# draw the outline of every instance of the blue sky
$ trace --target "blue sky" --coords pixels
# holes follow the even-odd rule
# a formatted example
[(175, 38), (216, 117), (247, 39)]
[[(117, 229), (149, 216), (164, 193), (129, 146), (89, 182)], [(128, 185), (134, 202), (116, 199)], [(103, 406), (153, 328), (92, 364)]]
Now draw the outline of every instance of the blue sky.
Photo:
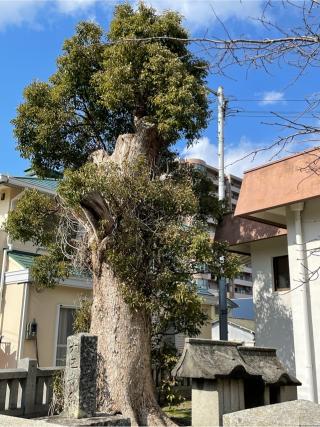
[[(10, 121), (15, 115), (15, 109), (21, 101), (24, 87), (34, 80), (46, 80), (55, 70), (55, 61), (61, 50), (63, 40), (73, 34), (75, 26), (79, 20), (95, 20), (107, 30), (116, 1), (105, 0), (0, 0), (0, 53), (1, 57), (0, 80), (0, 172), (20, 176), (29, 163), (21, 158), (16, 150)], [(304, 110), (305, 104), (302, 100), (319, 91), (319, 81), (316, 70), (309, 70), (293, 84), (297, 71), (283, 63), (281, 68), (275, 65), (270, 68), (270, 74), (266, 74), (263, 70), (252, 70), (248, 73), (246, 69), (230, 68), (228, 78), (210, 74), (208, 85), (215, 90), (219, 84), (223, 86), (231, 108), (244, 111), (227, 118), (225, 131), (226, 141), (226, 164), (232, 163), (257, 147), (264, 147), (275, 141), (278, 135), (283, 135), (284, 131), (277, 127), (263, 124), (260, 122), (273, 122), (270, 111), (298, 113)], [(173, 8), (180, 11), (185, 17), (185, 23), (192, 36), (222, 36), (222, 28), (216, 18), (215, 13), (225, 23), (232, 35), (242, 35), (257, 37), (265, 35), (264, 31), (253, 18), (257, 18), (261, 12), (264, 2), (257, 0), (230, 1), (202, 0), (151, 0), (146, 1), (159, 9)], [(187, 151), (182, 142), (177, 145), (181, 155), (202, 158), (212, 165), (217, 165), (216, 138), (216, 106), (212, 104), (213, 116), (210, 126), (203, 133), (203, 137)], [(240, 175), (244, 170), (269, 160), (275, 152), (265, 151), (254, 158), (247, 158), (228, 167), (229, 172)], [(284, 14), (276, 5), (270, 13), (269, 18), (274, 22), (281, 22), (289, 27), (295, 25), (299, 18), (297, 12)], [(282, 156), (300, 150), (306, 146), (296, 144), (280, 154)]]

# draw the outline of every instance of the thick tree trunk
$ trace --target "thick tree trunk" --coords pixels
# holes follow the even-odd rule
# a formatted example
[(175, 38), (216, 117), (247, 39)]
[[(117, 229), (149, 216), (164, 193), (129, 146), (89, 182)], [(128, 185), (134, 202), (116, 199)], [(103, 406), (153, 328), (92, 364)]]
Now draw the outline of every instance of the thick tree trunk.
[(98, 335), (99, 385), (99, 391), (98, 396), (100, 401), (101, 409), (106, 412), (115, 411), (131, 418), (132, 425), (145, 426), (143, 425), (165, 426), (174, 424), (161, 410), (156, 402), (151, 371), (151, 342), (150, 338), (151, 328), (150, 316), (143, 310), (136, 311), (131, 309), (125, 302), (122, 297), (119, 283), (105, 262), (101, 266), (101, 272), (99, 276), (94, 277), (94, 295), (92, 313), (91, 333)]
[[(106, 411), (115, 411), (131, 418), (132, 425), (143, 425), (162, 426), (175, 425), (161, 410), (156, 400), (151, 370), (151, 322), (150, 315), (144, 310), (133, 310), (123, 299), (120, 289), (121, 285), (108, 266), (103, 258), (103, 247), (100, 252), (93, 254), (94, 283), (91, 332), (98, 336), (99, 380), (99, 397), (101, 408)], [(141, 120), (136, 120), (136, 134), (119, 135), (114, 152), (110, 157), (104, 151), (98, 151), (92, 155), (92, 161), (100, 166), (111, 161), (120, 165), (133, 161), (142, 155), (146, 158), (152, 167), (159, 152), (160, 144), (155, 127)], [(83, 208), (94, 227), (95, 218), (100, 217), (107, 205), (90, 202), (97, 199), (89, 196), (84, 200)], [(103, 214), (103, 219), (108, 222), (108, 214)], [(112, 223), (108, 229), (112, 229)]]

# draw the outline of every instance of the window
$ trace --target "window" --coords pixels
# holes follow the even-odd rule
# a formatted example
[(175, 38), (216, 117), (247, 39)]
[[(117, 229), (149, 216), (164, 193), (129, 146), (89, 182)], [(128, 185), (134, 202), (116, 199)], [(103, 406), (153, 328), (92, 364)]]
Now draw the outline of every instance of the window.
[(0, 193), (0, 200), (3, 201), (5, 200), (5, 192), (1, 192), (3, 193)]
[(233, 190), (231, 194), (232, 194), (232, 198), (237, 200), (239, 197), (239, 193), (233, 192)]
[(194, 168), (197, 170), (201, 171), (202, 172), (206, 172), (206, 166), (201, 164), (194, 164)]
[(252, 277), (251, 273), (244, 272), (240, 272), (237, 277), (238, 279), (248, 281), (252, 281)]
[(59, 314), (58, 335), (57, 339), (56, 360), (56, 366), (65, 366), (66, 362), (67, 338), (74, 333), (73, 328), (73, 324), (74, 314), (76, 309), (74, 308), (60, 306)]
[(209, 280), (205, 279), (198, 278), (196, 279), (195, 280), (198, 290), (203, 289), (208, 289), (209, 285), (208, 287), (209, 283), (208, 285), (208, 281)]
[(290, 280), (289, 269), (288, 256), (286, 255), (284, 256), (274, 257), (273, 260), (274, 285), (274, 290), (276, 291), (290, 288)]

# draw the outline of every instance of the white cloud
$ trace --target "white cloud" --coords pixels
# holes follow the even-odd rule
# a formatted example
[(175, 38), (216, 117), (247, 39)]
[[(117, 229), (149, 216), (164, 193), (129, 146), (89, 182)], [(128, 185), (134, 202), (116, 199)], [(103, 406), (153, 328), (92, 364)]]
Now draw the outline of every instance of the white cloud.
[[(179, 11), (185, 18), (187, 26), (207, 29), (216, 18), (214, 12), (220, 19), (225, 20), (233, 17), (242, 20), (248, 20), (249, 16), (256, 18), (261, 15), (263, 0), (174, 0), (146, 0), (146, 3), (151, 5), (160, 11), (171, 9)], [(117, 2), (116, 0), (0, 0), (0, 29), (10, 25), (20, 25), (26, 23), (33, 23), (38, 16), (39, 10), (46, 8), (46, 13), (49, 9), (64, 14), (73, 14), (91, 10), (97, 4), (107, 7), (111, 10)], [(137, 0), (129, 0), (136, 4)]]
[[(237, 144), (231, 145), (225, 147), (225, 159), (226, 173), (230, 173), (237, 176), (241, 176), (247, 170), (268, 162), (277, 158), (284, 157), (290, 154), (287, 150), (282, 150), (278, 157), (277, 152), (280, 150), (278, 146), (272, 149), (262, 150), (270, 145), (270, 141), (267, 143), (259, 143), (251, 141), (247, 137), (242, 136)], [(217, 167), (218, 163), (217, 145), (210, 142), (208, 137), (201, 138), (188, 148), (186, 147), (182, 150), (181, 155), (184, 158), (196, 158), (204, 160), (208, 164)], [(260, 148), (261, 150), (255, 155), (251, 153)]]
[(81, 11), (86, 10), (93, 6), (96, 2), (96, 0), (56, 0), (58, 11), (60, 11), (67, 14), (72, 14), (78, 11)]
[(43, 5), (43, 2), (38, 0), (0, 0), (0, 30), (10, 25), (20, 25), (27, 22), (29, 23), (33, 23), (36, 17), (39, 10)]
[(188, 25), (198, 27), (203, 27), (217, 20), (215, 14), (223, 21), (230, 18), (235, 18), (243, 20), (247, 20), (249, 18), (256, 18), (261, 16), (263, 0), (259, 0), (210, 0), (175, 0), (174, 2), (171, 0), (147, 0), (146, 3), (151, 5), (159, 10), (173, 9), (179, 11), (185, 18)]
[[(39, 27), (41, 21), (39, 12), (45, 10), (46, 13), (54, 11), (55, 12), (66, 14), (73, 14), (86, 11), (93, 7), (97, 2), (99, 0), (0, 0), (0, 29), (4, 29), (9, 26), (17, 26), (25, 24), (30, 24), (36, 27)], [(101, 0), (105, 3), (113, 7), (114, 3), (110, 2), (107, 0)]]
[(146, 3), (151, 5), (157, 9), (160, 10), (174, 9), (182, 14), (190, 26), (201, 27), (205, 30), (209, 24), (216, 20), (216, 15), (223, 21), (233, 17), (242, 20), (247, 20), (250, 18), (256, 18), (261, 16), (263, 1), (261, 0), (180, 0), (175, 0), (174, 2), (171, 0), (146, 0)]
[(263, 92), (263, 100), (258, 104), (263, 105), (272, 105), (280, 102), (282, 103), (286, 102), (284, 100), (284, 93), (279, 91), (266, 91), (268, 92)]
[(215, 164), (214, 158), (216, 160), (217, 152), (216, 147), (210, 143), (209, 137), (202, 137), (197, 140), (193, 145), (184, 148), (181, 153), (182, 157), (187, 158), (195, 158), (200, 159), (205, 161), (209, 164)]

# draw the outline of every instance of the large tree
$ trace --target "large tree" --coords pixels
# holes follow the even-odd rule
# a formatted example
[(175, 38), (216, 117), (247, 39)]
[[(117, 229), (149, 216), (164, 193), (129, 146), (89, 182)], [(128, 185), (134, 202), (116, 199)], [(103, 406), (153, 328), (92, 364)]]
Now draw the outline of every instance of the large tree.
[[(47, 82), (34, 82), (24, 90), (24, 99), (13, 122), (21, 156), (30, 159), (33, 170), (40, 176), (61, 175), (57, 198), (53, 199), (33, 191), (26, 192), (9, 218), (6, 228), (13, 238), (32, 241), (49, 249), (48, 255), (38, 257), (32, 270), (35, 286), (53, 286), (79, 266), (91, 272), (93, 279), (93, 297), (91, 331), (98, 336), (99, 368), (99, 403), (101, 409), (121, 412), (130, 417), (133, 425), (170, 425), (170, 421), (161, 411), (154, 396), (150, 356), (152, 322), (158, 327), (158, 333), (170, 327), (196, 336), (205, 319), (201, 312), (201, 302), (196, 293), (191, 276), (205, 265), (214, 276), (232, 276), (236, 271), (236, 262), (227, 253), (225, 245), (212, 242), (207, 234), (206, 216), (218, 217), (221, 207), (214, 196), (210, 182), (198, 172), (178, 163), (171, 149), (176, 141), (183, 138), (191, 143), (206, 125), (209, 117), (206, 87), (206, 63), (191, 54), (187, 43), (176, 42), (173, 38), (188, 39), (178, 14), (171, 12), (160, 14), (142, 4), (135, 10), (127, 4), (117, 7), (106, 38), (100, 27), (92, 23), (80, 23), (73, 37), (64, 43), (62, 55), (58, 58), (56, 71)], [(159, 39), (138, 43), (122, 40), (169, 36), (173, 40)], [(226, 257), (222, 267), (220, 257)]]

